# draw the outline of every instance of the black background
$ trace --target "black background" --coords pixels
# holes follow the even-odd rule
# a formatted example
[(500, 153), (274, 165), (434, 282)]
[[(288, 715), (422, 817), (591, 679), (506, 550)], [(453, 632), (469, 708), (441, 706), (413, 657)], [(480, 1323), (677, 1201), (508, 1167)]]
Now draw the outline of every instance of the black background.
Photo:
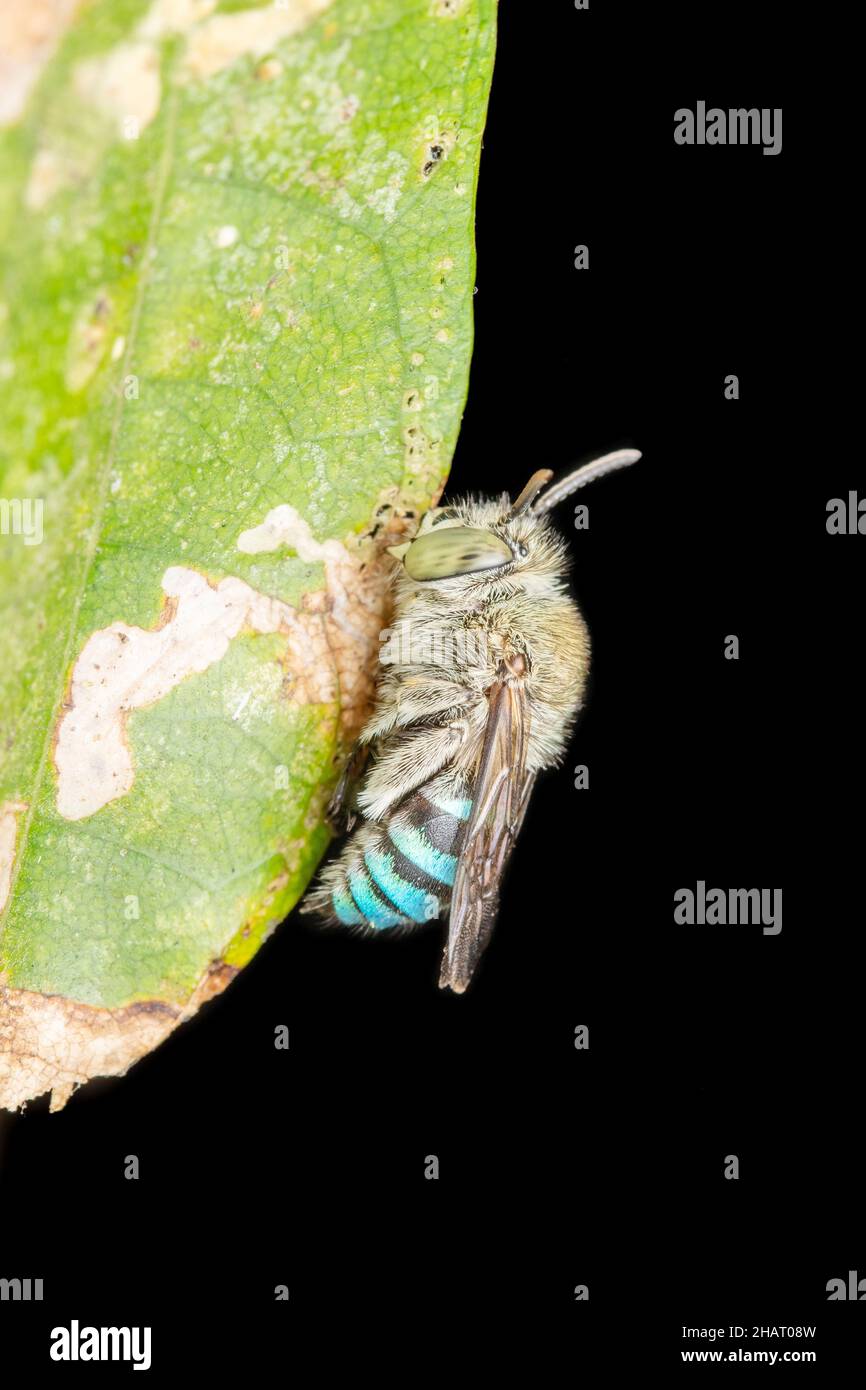
[[(863, 1348), (860, 1304), (827, 1303), (826, 1281), (866, 1267), (862, 1220), (862, 974), (857, 967), (859, 838), (852, 803), (858, 784), (857, 539), (826, 535), (826, 501), (862, 484), (862, 464), (837, 424), (848, 391), (820, 322), (845, 245), (827, 246), (827, 172), (814, 111), (785, 54), (795, 23), (786, 5), (590, 5), (502, 0), (498, 57), (479, 190), (475, 361), (450, 490), (518, 491), (530, 473), (634, 443), (644, 460), (585, 493), (591, 528), (573, 534), (575, 589), (594, 638), (590, 696), (565, 766), (541, 780), (511, 869), (497, 930), (473, 989), (462, 999), (438, 991), (439, 929), (392, 942), (321, 933), (293, 916), (225, 994), (120, 1082), (96, 1082), (50, 1119), (44, 1101), (1, 1128), (3, 1271), (45, 1277), (46, 1303), (14, 1306), (19, 1349), (38, 1360), (54, 1322), (152, 1324), (156, 1368), (253, 1368), (273, 1350), (285, 1357), (311, 1332), (323, 1374), (344, 1351), (362, 1368), (389, 1363), (409, 1318), (417, 1337), (407, 1376), (470, 1337), (469, 1366), (525, 1343), (542, 1378), (559, 1362), (580, 1370), (595, 1350), (607, 1367), (680, 1365), (681, 1326), (814, 1325), (820, 1373)], [(673, 112), (700, 99), (714, 106), (784, 107), (784, 151), (674, 145)], [(672, 894), (696, 884), (784, 888), (784, 928), (675, 926)], [(425, 1155), (439, 1155), (441, 1180), (424, 1181)], [(141, 1180), (124, 1181), (123, 1159), (138, 1154)], [(288, 1053), (272, 1047), (278, 1023), (292, 1030)], [(576, 244), (589, 245), (590, 271), (573, 269)], [(574, 790), (576, 763), (590, 767), (590, 790)], [(723, 399), (726, 374), (739, 375), (740, 400)], [(739, 635), (740, 661), (723, 659), (726, 635)], [(590, 1050), (574, 1050), (576, 1025), (590, 1027)], [(724, 1180), (727, 1154), (739, 1155), (740, 1180)], [(289, 1304), (272, 1301), (278, 1283), (290, 1286)], [(744, 1345), (785, 1351), (779, 1339)]]

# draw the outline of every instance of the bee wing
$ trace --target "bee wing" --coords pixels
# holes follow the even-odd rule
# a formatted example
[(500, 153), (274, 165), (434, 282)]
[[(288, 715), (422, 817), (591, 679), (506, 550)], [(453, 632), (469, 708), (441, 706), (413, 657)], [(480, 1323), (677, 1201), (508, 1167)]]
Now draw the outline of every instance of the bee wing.
[(490, 936), (497, 913), (501, 879), (524, 818), (535, 777), (525, 771), (529, 715), (523, 683), (507, 684), (501, 679), (491, 688), (486, 729), (473, 795), (473, 808), (461, 843), (451, 903), (447, 944), (444, 951), (439, 984), (458, 992), (464, 992)]

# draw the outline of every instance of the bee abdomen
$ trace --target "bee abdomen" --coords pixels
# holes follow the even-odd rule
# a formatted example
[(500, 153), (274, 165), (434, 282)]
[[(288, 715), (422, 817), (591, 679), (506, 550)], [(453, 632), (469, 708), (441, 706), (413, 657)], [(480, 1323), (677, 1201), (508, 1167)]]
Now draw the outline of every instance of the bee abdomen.
[(455, 850), (471, 809), (471, 800), (440, 789), (439, 779), (428, 787), (409, 796), (384, 822), (366, 822), (355, 832), (337, 864), (328, 871), (331, 908), (336, 919), (344, 925), (365, 926), (377, 930), (418, 925), (439, 918), (449, 905), (458, 861)]

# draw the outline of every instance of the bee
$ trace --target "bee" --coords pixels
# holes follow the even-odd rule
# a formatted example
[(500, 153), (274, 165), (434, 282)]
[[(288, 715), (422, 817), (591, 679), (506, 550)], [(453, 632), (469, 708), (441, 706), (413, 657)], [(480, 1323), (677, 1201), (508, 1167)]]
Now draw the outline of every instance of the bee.
[(328, 807), (331, 820), (351, 832), (338, 857), (325, 869), (303, 908), (332, 924), (378, 932), (411, 927), (447, 917), (448, 927), (438, 984), (460, 994), (466, 990), (494, 928), (503, 875), (522, 824), (537, 775), (561, 761), (582, 701), (591, 657), (586, 624), (567, 587), (568, 549), (548, 516), (554, 507), (594, 479), (639, 460), (640, 452), (627, 448), (598, 458), (552, 483), (551, 469), (537, 470), (515, 500), (466, 498), (427, 511), (412, 541), (390, 549), (396, 560), (393, 625), (386, 630), (375, 703)]

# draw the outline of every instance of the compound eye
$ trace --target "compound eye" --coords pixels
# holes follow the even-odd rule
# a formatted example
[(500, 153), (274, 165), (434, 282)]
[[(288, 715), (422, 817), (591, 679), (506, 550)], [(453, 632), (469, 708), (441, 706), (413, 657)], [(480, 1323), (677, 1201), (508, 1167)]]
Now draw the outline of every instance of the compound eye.
[(512, 561), (513, 556), (510, 548), (501, 538), (488, 531), (463, 527), (446, 527), (438, 531), (432, 530), (411, 543), (404, 557), (404, 566), (410, 577), (416, 580), (433, 580), (449, 578), (500, 567)]

